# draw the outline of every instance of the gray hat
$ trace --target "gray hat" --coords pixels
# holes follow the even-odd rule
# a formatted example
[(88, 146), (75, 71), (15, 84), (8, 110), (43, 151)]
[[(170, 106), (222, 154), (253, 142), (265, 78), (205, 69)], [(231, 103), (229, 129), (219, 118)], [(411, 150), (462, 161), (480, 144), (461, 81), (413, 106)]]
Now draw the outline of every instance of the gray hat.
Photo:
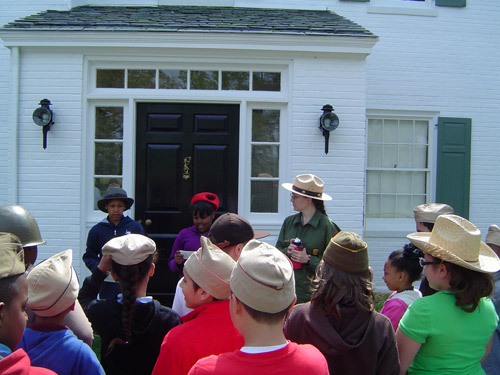
[(280, 251), (271, 245), (257, 240), (251, 240), (243, 249), (240, 257), (231, 275), (230, 282), (231, 289), (235, 296), (244, 304), (258, 311), (268, 313), (277, 313), (282, 311), (291, 305), (295, 297), (295, 285), (294, 272), (290, 260)]
[(454, 212), (453, 208), (447, 204), (437, 203), (428, 203), (419, 205), (414, 208), (414, 217), (416, 222), (418, 223), (420, 222), (435, 223), (438, 216), (445, 214), (453, 214)]
[(20, 239), (15, 234), (2, 232), (0, 234), (0, 279), (2, 279), (13, 276), (19, 275), (25, 272), (24, 253)]
[(126, 191), (119, 187), (111, 187), (106, 190), (105, 194), (102, 199), (98, 200), (97, 205), (100, 210), (107, 213), (106, 204), (107, 202), (113, 200), (118, 199), (124, 201), (126, 206), (125, 210), (127, 210), (133, 205), (134, 201), (132, 198), (128, 197)]
[(28, 210), (21, 206), (13, 204), (9, 204), (0, 206), (0, 232), (7, 232), (15, 234), (21, 241), (23, 247), (28, 247), (40, 245), (45, 243), (40, 234), (39, 228), (36, 221)]

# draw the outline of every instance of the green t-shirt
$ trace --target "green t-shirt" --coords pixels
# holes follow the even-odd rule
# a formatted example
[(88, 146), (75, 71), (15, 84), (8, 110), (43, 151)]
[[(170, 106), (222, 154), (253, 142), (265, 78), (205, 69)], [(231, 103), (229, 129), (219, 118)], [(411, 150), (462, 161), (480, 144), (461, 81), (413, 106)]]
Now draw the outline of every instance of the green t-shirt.
[(325, 215), (317, 210), (307, 225), (302, 226), (300, 213), (287, 217), (282, 226), (276, 245), (278, 249), (287, 254), (287, 249), (292, 238), (300, 238), (306, 249), (308, 255), (311, 255), (311, 260), (309, 264), (303, 264), (302, 268), (298, 269), (294, 269), (297, 299), (297, 303), (303, 303), (311, 300), (311, 284), (309, 279), (314, 276), (316, 267), (322, 258), (325, 249), (333, 235), (340, 231), (339, 227)]
[(493, 303), (490, 299), (482, 298), (474, 312), (468, 313), (456, 306), (454, 293), (450, 291), (441, 291), (417, 300), (408, 307), (399, 324), (399, 329), (411, 339), (423, 344), (408, 369), (408, 374), (444, 375), (449, 374), (465, 374), (469, 375), (484, 374), (480, 362), (484, 355), (486, 346), (497, 326), (498, 320)]

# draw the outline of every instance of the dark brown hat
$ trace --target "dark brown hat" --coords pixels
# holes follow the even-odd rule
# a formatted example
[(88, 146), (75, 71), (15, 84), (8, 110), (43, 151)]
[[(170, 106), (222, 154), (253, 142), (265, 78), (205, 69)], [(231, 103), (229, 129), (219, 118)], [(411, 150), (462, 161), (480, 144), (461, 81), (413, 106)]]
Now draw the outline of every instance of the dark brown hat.
[(127, 197), (127, 194), (125, 190), (119, 187), (111, 187), (106, 190), (104, 197), (97, 202), (97, 205), (100, 210), (107, 213), (107, 211), (105, 207), (107, 202), (111, 200), (118, 199), (124, 201), (126, 206), (125, 210), (127, 210), (133, 205), (134, 201), (132, 198)]
[(243, 243), (255, 238), (261, 238), (269, 235), (269, 232), (263, 231), (254, 231), (250, 223), (245, 218), (233, 213), (225, 213), (215, 220), (210, 229), (210, 237), (211, 242), (220, 248), (224, 248), (228, 246), (236, 245), (240, 243)]

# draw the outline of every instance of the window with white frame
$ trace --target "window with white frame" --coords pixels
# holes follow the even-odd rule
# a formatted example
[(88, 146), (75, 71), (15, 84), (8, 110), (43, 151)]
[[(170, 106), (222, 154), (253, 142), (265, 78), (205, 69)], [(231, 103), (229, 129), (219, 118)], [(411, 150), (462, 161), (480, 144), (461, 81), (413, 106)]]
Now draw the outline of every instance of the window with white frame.
[(109, 187), (117, 186), (122, 187), (123, 167), (123, 140), (124, 118), (124, 108), (121, 106), (110, 106), (104, 105), (95, 107), (94, 128), (94, 153), (93, 157), (94, 165), (93, 175), (94, 185), (94, 209), (97, 210), (97, 201), (103, 196)]
[(431, 175), (429, 156), (429, 131), (430, 119), (420, 118), (403, 118), (378, 116), (368, 118), (366, 185), (366, 218), (412, 218), (414, 206), (427, 202), (430, 192), (430, 186), (429, 182)]
[(251, 180), (250, 211), (254, 213), (278, 213), (278, 198), (279, 180), (280, 172), (279, 168), (280, 162), (280, 109), (252, 109), (251, 162)]

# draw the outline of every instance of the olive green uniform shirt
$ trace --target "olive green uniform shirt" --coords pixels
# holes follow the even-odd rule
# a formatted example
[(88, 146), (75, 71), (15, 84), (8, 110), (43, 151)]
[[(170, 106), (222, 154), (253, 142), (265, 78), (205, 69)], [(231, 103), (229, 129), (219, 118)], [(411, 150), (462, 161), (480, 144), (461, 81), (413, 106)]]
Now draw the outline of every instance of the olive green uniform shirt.
[(336, 224), (318, 210), (315, 213), (307, 224), (303, 226), (301, 220), (301, 213), (290, 216), (286, 218), (282, 226), (276, 245), (276, 247), (286, 255), (288, 247), (290, 243), (290, 239), (299, 237), (304, 245), (308, 255), (311, 255), (310, 262), (302, 265), (301, 269), (294, 269), (297, 299), (297, 303), (303, 303), (311, 300), (311, 283), (309, 279), (314, 276), (316, 268), (322, 258), (324, 251), (330, 240), (340, 229)]

